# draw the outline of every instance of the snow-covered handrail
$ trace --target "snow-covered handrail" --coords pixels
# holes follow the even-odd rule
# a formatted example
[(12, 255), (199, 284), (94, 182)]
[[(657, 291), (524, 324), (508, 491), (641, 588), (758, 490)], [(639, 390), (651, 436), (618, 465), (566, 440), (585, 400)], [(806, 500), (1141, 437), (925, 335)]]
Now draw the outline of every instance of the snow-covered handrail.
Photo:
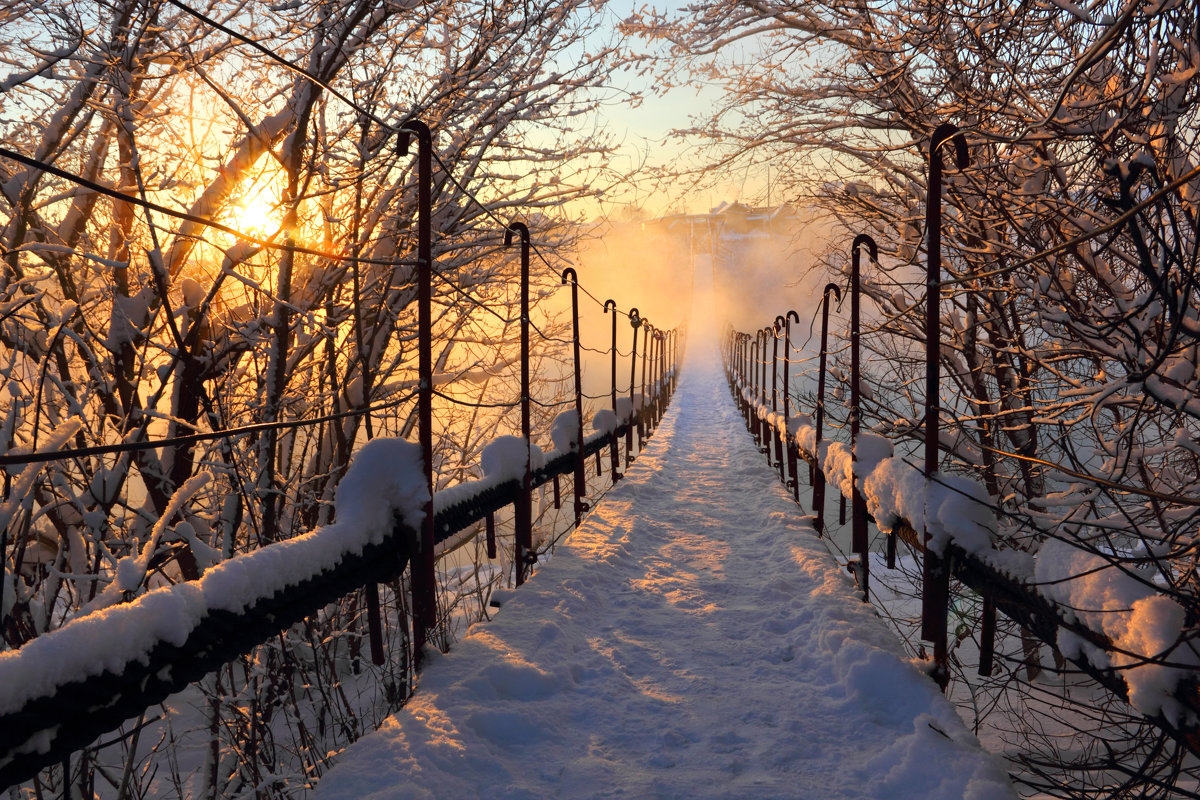
[[(337, 522), (291, 540), (279, 542), (219, 563), (198, 580), (154, 590), (123, 604), (118, 594), (106, 605), (32, 641), (20, 649), (0, 654), (0, 787), (19, 783), (203, 676), (330, 603), (364, 586), (396, 579), (419, 550), (418, 534), (427, 496), (421, 476), (419, 446), (401, 440), (376, 439), (361, 449), (336, 492)], [(520, 478), (503, 472), (441, 490), (433, 497), (435, 545), (514, 502), (520, 490)], [(619, 438), (641, 422), (653, 430), (675, 385), (671, 380), (663, 385), (663, 404), (620, 419), (610, 410), (599, 411), (593, 424), (597, 431), (584, 439), (584, 458), (612, 447), (615, 468)], [(531, 473), (534, 489), (574, 471), (578, 460), (573, 449), (551, 451)]]
[[(894, 455), (890, 441), (878, 435), (861, 434), (854, 458), (845, 442), (817, 438), (812, 420), (803, 414), (786, 421), (747, 389), (739, 376), (737, 339), (732, 337), (723, 351), (730, 390), (745, 419), (747, 429), (761, 441), (766, 428), (783, 439), (791, 450), (849, 498), (856, 488), (866, 501), (868, 517), (892, 541), (899, 537), (918, 552), (926, 552), (924, 531), (932, 534), (927, 547), (936, 548), (958, 581), (993, 602), (997, 609), (1061, 653), (1076, 666), (1196, 754), (1200, 755), (1200, 662), (1195, 638), (1188, 638), (1183, 610), (1176, 602), (1123, 575), (1130, 585), (1100, 590), (1132, 598), (1131, 607), (1106, 613), (1078, 611), (1100, 607), (1100, 598), (1080, 596), (1070, 585), (1078, 580), (1080, 592), (1098, 591), (1072, 576), (1094, 576), (1099, 557), (1064, 543), (1049, 543), (1053, 553), (1041, 553), (1039, 559), (1024, 551), (996, 549), (993, 503), (980, 486), (963, 477), (938, 471), (928, 482), (921, 469)], [(1149, 633), (1128, 624), (1132, 615), (1155, 618)], [(785, 480), (799, 480), (798, 473)]]
[(307, 534), (223, 561), (194, 581), (150, 591), (125, 604), (101, 594), (99, 608), (0, 656), (0, 786), (26, 780), (42, 767), (83, 746), (153, 704), (341, 596), (367, 583), (389, 581), (403, 570), (414, 551), (425, 498), (418, 447), (402, 440), (381, 439), (368, 443), (356, 457), (337, 491), (338, 521)]

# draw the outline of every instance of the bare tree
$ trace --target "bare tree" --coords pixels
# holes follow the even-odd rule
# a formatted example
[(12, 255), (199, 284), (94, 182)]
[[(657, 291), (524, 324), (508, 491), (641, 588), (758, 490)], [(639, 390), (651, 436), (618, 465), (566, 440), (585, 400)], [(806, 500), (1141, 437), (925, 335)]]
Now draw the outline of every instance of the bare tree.
[[(1128, 602), (1144, 595), (1179, 617), (1172, 636), (1154, 645), (1152, 663), (1195, 664), (1195, 648), (1185, 637), (1198, 613), (1194, 535), (1200, 484), (1198, 379), (1196, 154), (1197, 20), (1195, 3), (1065, 3), (1016, 7), (987, 1), (950, 4), (727, 1), (693, 3), (679, 16), (643, 10), (625, 28), (669, 44), (674, 59), (688, 62), (692, 79), (722, 82), (726, 101), (683, 133), (707, 140), (717, 169), (768, 161), (798, 200), (826, 209), (846, 232), (826, 257), (831, 271), (843, 270), (851, 237), (868, 232), (880, 243), (882, 257), (863, 287), (877, 305), (876, 325), (864, 341), (877, 355), (870, 368), (876, 429), (903, 443), (920, 434), (924, 293), (921, 278), (928, 141), (937, 124), (950, 120), (966, 133), (971, 166), (947, 172), (942, 296), (943, 470), (974, 475), (994, 499), (1002, 548), (1047, 554), (1038, 568), (1048, 594), (1079, 609), (1086, 575), (1094, 575), (1093, 622), (1118, 640), (1153, 629), (1155, 621), (1128, 622)], [(1029, 637), (1013, 632), (1004, 676), (959, 689), (966, 713), (1020, 733), (1010, 744), (1017, 776), (1033, 789), (1061, 796), (1179, 796), (1195, 788), (1195, 765), (1141, 720), (1158, 702), (1133, 700), (1136, 708), (1076, 690), (1045, 691), (1037, 672), (1066, 662), (1046, 659)], [(976, 619), (967, 613), (957, 655), (966, 666)], [(1137, 685), (1136, 667), (1119, 657), (1114, 665)], [(1073, 565), (1051, 579), (1050, 564), (1058, 559)], [(1138, 587), (1122, 604), (1117, 586)]]
[[(357, 445), (370, 437), (412, 432), (415, 377), (415, 179), (411, 158), (397, 151), (397, 130), (415, 117), (432, 127), (439, 158), (435, 176), (435, 355), (441, 390), (436, 448), (442, 485), (464, 479), (484, 443), (510, 428), (514, 261), (501, 247), (503, 223), (526, 217), (543, 253), (552, 260), (582, 233), (557, 208), (600, 191), (607, 140), (590, 121), (620, 55), (598, 32), (601, 12), (588, 3), (301, 1), (276, 4), (126, 0), (101, 4), (17, 1), (0, 9), (1, 138), (0, 371), (4, 376), (1, 450), (75, 449), (75, 456), (7, 474), (2, 513), (3, 645), (12, 649), (70, 619), (165, 583), (193, 579), (220, 559), (330, 522), (334, 487)], [(47, 789), (66, 781), (105, 794), (221, 796), (296, 794), (320, 775), (333, 753), (381, 721), (407, 694), (409, 682), (403, 586), (382, 591), (390, 663), (377, 669), (361, 656), (361, 599), (353, 597), (217, 673), (174, 708), (151, 712), (112, 747), (74, 759), (70, 775), (46, 773)], [(100, 456), (87, 448), (226, 431), (220, 438)], [(561, 323), (545, 310), (535, 348), (548, 363), (565, 357)], [(541, 302), (560, 281), (556, 271), (537, 269), (535, 295)], [(153, 532), (183, 490), (182, 508)]]

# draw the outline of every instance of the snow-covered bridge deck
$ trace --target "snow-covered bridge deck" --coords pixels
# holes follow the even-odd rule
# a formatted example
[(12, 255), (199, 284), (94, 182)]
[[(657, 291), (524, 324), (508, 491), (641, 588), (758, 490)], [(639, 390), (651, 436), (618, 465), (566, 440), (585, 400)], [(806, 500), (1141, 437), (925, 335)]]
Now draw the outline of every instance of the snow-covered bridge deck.
[(553, 798), (905, 798), (971, 800), (1013, 797), (999, 762), (981, 751), (932, 681), (907, 661), (896, 639), (858, 595), (744, 433), (712, 353), (709, 364), (693, 358), (662, 427), (623, 481), (527, 585), (507, 595), (493, 620), (479, 625), (451, 653), (430, 663), (411, 702), (379, 731), (354, 745), (317, 787), (320, 798), (426, 797)]

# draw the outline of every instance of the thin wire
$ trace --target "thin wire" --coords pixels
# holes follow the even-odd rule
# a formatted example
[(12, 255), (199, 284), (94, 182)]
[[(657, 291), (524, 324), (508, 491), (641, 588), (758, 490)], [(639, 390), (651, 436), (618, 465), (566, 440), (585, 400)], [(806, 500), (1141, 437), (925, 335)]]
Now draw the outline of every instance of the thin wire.
[(575, 402), (573, 397), (566, 398), (560, 401), (543, 402), (531, 397), (529, 402), (544, 409), (552, 409), (561, 407)]
[(355, 409), (303, 420), (260, 423), (208, 432), (153, 440), (146, 440), (109, 445), (102, 445), (66, 450), (46, 451), (28, 454), (10, 455), (0, 455), (0, 467), (63, 460), (74, 458), (139, 451), (164, 447), (172, 447), (272, 430), (294, 429), (349, 418), (362, 416), (398, 407), (418, 394), (414, 391), (398, 399), (377, 404), (361, 409)]
[(456, 405), (473, 408), (510, 409), (516, 408), (520, 405), (520, 401), (489, 403), (462, 400), (448, 395), (438, 390), (434, 389), (432, 394)]
[(416, 266), (418, 261), (405, 261), (357, 258), (293, 244), (281, 244), (269, 239), (260, 238), (207, 218), (169, 208), (137, 196), (106, 187), (79, 175), (0, 146), (0, 156), (17, 162), (34, 169), (54, 175), (103, 195), (152, 211), (220, 231), (270, 250), (306, 254), (335, 261), (388, 266)]
[[(398, 127), (382, 119), (310, 72), (254, 40), (225, 26), (179, 0), (167, 0), (173, 5), (204, 23), (249, 46), (282, 66), (326, 91), (355, 111), (395, 135), (405, 131), (403, 124)], [(509, 223), (503, 220), (460, 182), (438, 152), (434, 150), (430, 153), (453, 185), (501, 228), (507, 230)], [(549, 270), (557, 275), (557, 270), (548, 260), (537, 245), (531, 241), (530, 248)], [(575, 278), (575, 284), (591, 300), (602, 307), (606, 307), (606, 303), (597, 297)], [(613, 311), (630, 318), (629, 313), (614, 307)]]

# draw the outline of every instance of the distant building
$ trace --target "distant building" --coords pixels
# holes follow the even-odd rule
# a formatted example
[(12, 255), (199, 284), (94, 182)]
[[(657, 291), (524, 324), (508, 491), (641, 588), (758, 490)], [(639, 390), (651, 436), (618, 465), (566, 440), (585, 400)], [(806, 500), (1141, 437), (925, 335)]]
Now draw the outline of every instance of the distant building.
[(791, 205), (756, 207), (739, 202), (721, 203), (707, 213), (669, 215), (642, 222), (644, 231), (668, 237), (683, 244), (692, 259), (699, 285), (711, 284), (717, 295), (719, 311), (737, 324), (761, 324), (760, 318), (769, 310), (773, 318), (776, 304), (804, 304), (810, 293), (801, 283), (814, 259), (808, 244), (818, 229), (811, 216)]

